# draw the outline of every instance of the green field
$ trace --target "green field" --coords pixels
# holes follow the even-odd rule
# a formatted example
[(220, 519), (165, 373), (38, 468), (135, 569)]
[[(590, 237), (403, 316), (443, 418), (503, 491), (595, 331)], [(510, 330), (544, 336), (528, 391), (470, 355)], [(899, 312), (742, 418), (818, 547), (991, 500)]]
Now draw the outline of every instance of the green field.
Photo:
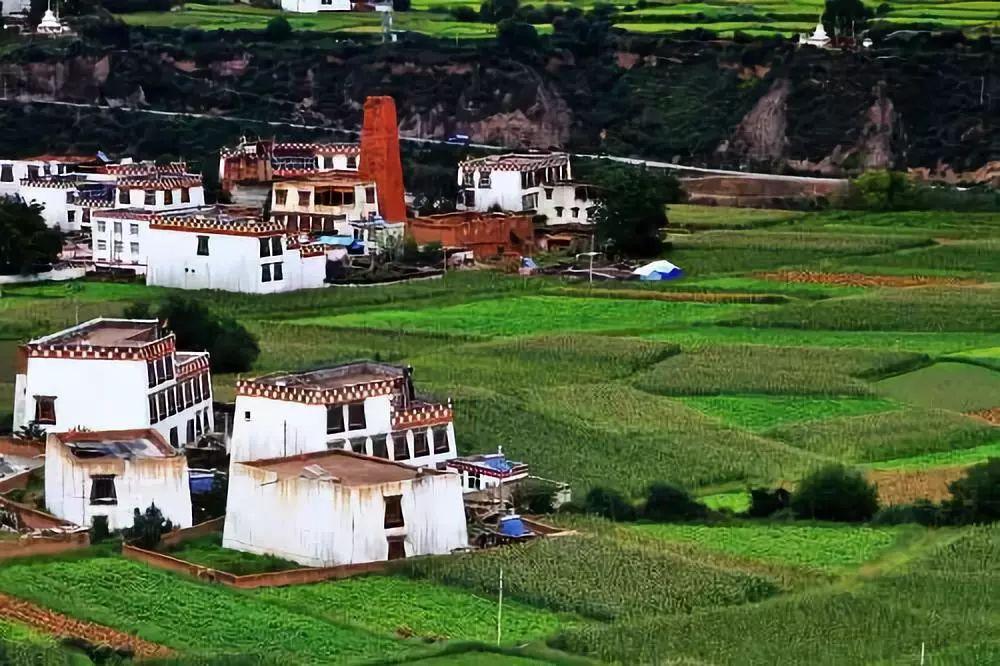
[(635, 528), (647, 535), (672, 542), (693, 542), (710, 549), (745, 557), (779, 563), (834, 570), (856, 567), (878, 557), (895, 544), (907, 531), (901, 528), (873, 528), (844, 525), (814, 526), (771, 524), (756, 524), (711, 526), (674, 524), (670, 525), (640, 525)]
[[(674, 33), (700, 28), (711, 30), (724, 37), (731, 37), (737, 31), (756, 36), (782, 35), (789, 37), (813, 30), (824, 5), (817, 0), (774, 1), (719, 0), (661, 3), (655, 2), (640, 10), (624, 0), (613, 0), (618, 12), (614, 18), (615, 27), (642, 33)], [(276, 10), (237, 4), (208, 4), (188, 3), (171, 12), (145, 12), (122, 14), (121, 18), (129, 24), (164, 27), (192, 27), (208, 30), (262, 29), (270, 18), (281, 13)], [(972, 34), (984, 33), (997, 21), (998, 3), (991, 1), (970, 2), (964, 1), (927, 3), (913, 0), (907, 3), (893, 4), (880, 20), (893, 25), (924, 24), (963, 29)], [(473, 0), (416, 0), (408, 12), (394, 12), (394, 28), (445, 38), (479, 39), (496, 36), (494, 24), (478, 22), (460, 22), (453, 19), (448, 10), (461, 6), (477, 9), (480, 5)], [(358, 12), (322, 12), (317, 14), (285, 13), (294, 29), (354, 33), (377, 33), (381, 31), (381, 20), (378, 14)], [(596, 3), (591, 0), (557, 0), (551, 4), (561, 8), (578, 7), (585, 10), (592, 9)], [(544, 24), (535, 26), (541, 32), (551, 32), (551, 25)], [(869, 2), (873, 8), (879, 3)]]
[[(794, 486), (810, 469), (833, 462), (901, 472), (968, 465), (1000, 455), (998, 429), (962, 412), (997, 405), (996, 363), (1000, 332), (1000, 269), (991, 265), (1000, 219), (997, 215), (743, 211), (676, 207), (670, 214), (689, 223), (667, 255), (685, 268), (687, 278), (666, 284), (583, 284), (552, 277), (523, 278), (485, 271), (454, 272), (439, 280), (367, 289), (325, 289), (267, 296), (188, 292), (212, 311), (239, 320), (257, 337), (262, 354), (249, 374), (312, 368), (365, 358), (412, 365), (417, 393), (453, 404), (460, 453), (503, 450), (538, 476), (568, 482), (577, 501), (596, 485), (615, 489), (640, 506), (651, 483), (665, 481), (681, 484), (714, 507), (744, 512), (748, 487)], [(618, 524), (560, 513), (548, 519), (578, 533), (480, 553), (410, 560), (401, 573), (289, 588), (238, 592), (95, 553), (0, 565), (0, 591), (175, 648), (181, 663), (248, 658), (266, 663), (577, 664), (590, 659), (626, 664), (918, 663), (921, 641), (933, 663), (985, 664), (1000, 656), (996, 529), (890, 528), (758, 521), (722, 515), (705, 524)], [(0, 396), (11, 407), (16, 343), (97, 316), (118, 316), (131, 303), (158, 301), (172, 292), (136, 284), (80, 283), (5, 287), (0, 302), (0, 350), (7, 358)], [(859, 287), (764, 280), (758, 272), (774, 269), (975, 278), (969, 286)], [(285, 564), (225, 551), (211, 538), (187, 543), (178, 553), (209, 566), (251, 572)], [(504, 570), (504, 652), (480, 651), (494, 640), (500, 567)], [(32, 645), (30, 636), (0, 625), (0, 647)], [(213, 376), (217, 399), (233, 399), (234, 375)], [(715, 302), (729, 294), (764, 302)]]

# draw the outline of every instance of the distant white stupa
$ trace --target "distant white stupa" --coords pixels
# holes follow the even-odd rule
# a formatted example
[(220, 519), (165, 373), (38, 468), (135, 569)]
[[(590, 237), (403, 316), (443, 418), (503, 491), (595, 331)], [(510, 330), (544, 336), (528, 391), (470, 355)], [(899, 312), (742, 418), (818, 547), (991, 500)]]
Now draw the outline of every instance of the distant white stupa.
[(821, 48), (829, 46), (831, 41), (822, 23), (822, 16), (821, 16), (814, 31), (811, 35), (799, 34), (799, 45), (807, 44)]
[(61, 22), (56, 12), (52, 10), (50, 2), (36, 30), (36, 34), (49, 35), (60, 35), (69, 32), (68, 28)]

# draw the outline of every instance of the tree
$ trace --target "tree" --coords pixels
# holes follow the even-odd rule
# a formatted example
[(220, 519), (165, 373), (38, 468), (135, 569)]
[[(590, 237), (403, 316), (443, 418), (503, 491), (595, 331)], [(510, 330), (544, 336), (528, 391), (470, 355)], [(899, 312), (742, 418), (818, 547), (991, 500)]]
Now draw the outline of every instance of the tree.
[(750, 490), (751, 499), (750, 506), (747, 512), (750, 517), (759, 518), (768, 517), (775, 513), (788, 507), (792, 495), (787, 490), (780, 488), (772, 490), (764, 488), (755, 488)]
[(705, 518), (708, 514), (708, 510), (705, 505), (697, 501), (685, 490), (671, 484), (661, 482), (652, 484), (649, 489), (642, 517), (657, 521), (694, 520)]
[(830, 465), (822, 468), (814, 472), (801, 481), (792, 496), (791, 508), (799, 518), (849, 522), (858, 522), (868, 520), (875, 514), (879, 507), (876, 487), (867, 481), (861, 472), (839, 465)]
[(485, 0), (480, 6), (480, 15), (483, 21), (493, 23), (497, 23), (502, 20), (512, 18), (517, 11), (519, 4), (519, 0)]
[(401, 12), (409, 11), (411, 7), (411, 0), (392, 0), (393, 10)]
[(673, 177), (655, 173), (647, 169), (621, 168), (609, 168), (598, 176), (597, 206), (593, 216), (599, 242), (615, 254), (643, 257), (658, 255), (662, 248), (662, 229), (667, 223), (665, 204), (679, 199), (679, 185)]
[(47, 227), (42, 216), (42, 206), (35, 204), (28, 205), (21, 201), (7, 198), (0, 198), (0, 274), (27, 274), (57, 261), (62, 249), (62, 238), (60, 233)]
[(969, 468), (964, 477), (960, 478), (948, 486), (952, 496), (944, 505), (949, 521), (958, 524), (984, 523), (1000, 521), (1000, 458), (993, 458)]
[(281, 16), (276, 16), (269, 20), (265, 29), (265, 34), (269, 40), (276, 41), (284, 41), (292, 35), (293, 29), (287, 19)]
[(210, 354), (211, 369), (216, 372), (242, 372), (250, 369), (260, 352), (256, 339), (240, 324), (232, 318), (221, 318), (213, 314), (202, 304), (190, 298), (179, 296), (170, 296), (157, 311), (158, 316), (176, 336), (178, 348), (190, 350), (207, 350)]
[(824, 27), (830, 35), (845, 36), (856, 35), (865, 29), (867, 22), (872, 16), (872, 11), (865, 6), (861, 0), (826, 0), (823, 18)]
[(501, 19), (497, 24), (497, 43), (501, 48), (513, 51), (522, 50), (532, 50), (537, 49), (540, 43), (537, 31), (533, 25), (516, 19)]
[(148, 550), (155, 549), (159, 543), (163, 533), (171, 531), (173, 527), (172, 522), (165, 519), (161, 510), (152, 502), (143, 514), (138, 508), (134, 509), (132, 528), (125, 529), (127, 538), (141, 548)]
[(586, 513), (598, 515), (617, 521), (625, 521), (634, 520), (636, 516), (635, 508), (618, 491), (601, 487), (594, 487), (587, 494), (584, 501), (584, 509)]
[(850, 192), (853, 204), (868, 210), (891, 210), (904, 205), (904, 197), (910, 192), (910, 183), (905, 173), (883, 170), (867, 171), (853, 180), (850, 187)]

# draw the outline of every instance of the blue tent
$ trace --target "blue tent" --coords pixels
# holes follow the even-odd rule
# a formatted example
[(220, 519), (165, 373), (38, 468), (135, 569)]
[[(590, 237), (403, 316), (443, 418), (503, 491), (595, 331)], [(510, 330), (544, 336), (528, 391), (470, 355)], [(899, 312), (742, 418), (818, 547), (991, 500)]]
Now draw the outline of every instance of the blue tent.
[(524, 524), (520, 516), (516, 515), (505, 516), (500, 518), (499, 529), (500, 534), (510, 537), (519, 538), (529, 536), (533, 534)]
[(682, 269), (668, 261), (664, 260), (657, 260), (637, 268), (632, 271), (633, 274), (639, 276), (640, 280), (647, 281), (673, 280), (682, 277), (683, 273)]

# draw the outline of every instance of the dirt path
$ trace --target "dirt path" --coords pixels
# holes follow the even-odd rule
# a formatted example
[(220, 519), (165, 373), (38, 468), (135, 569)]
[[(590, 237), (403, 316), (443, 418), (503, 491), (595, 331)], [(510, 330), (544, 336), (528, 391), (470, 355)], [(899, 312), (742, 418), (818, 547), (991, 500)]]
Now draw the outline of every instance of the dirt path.
[(172, 656), (174, 651), (164, 646), (146, 641), (126, 633), (103, 626), (79, 620), (49, 610), (24, 600), (0, 594), (0, 617), (25, 624), (40, 631), (60, 637), (71, 637), (83, 639), (95, 645), (106, 645), (118, 649), (131, 650), (137, 658), (159, 658)]

